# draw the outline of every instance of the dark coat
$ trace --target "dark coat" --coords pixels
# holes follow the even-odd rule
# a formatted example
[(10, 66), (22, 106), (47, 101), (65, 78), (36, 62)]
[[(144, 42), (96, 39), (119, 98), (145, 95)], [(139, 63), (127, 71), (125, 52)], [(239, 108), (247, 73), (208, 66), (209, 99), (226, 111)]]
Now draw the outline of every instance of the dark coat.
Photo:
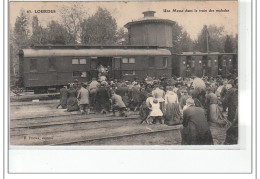
[(66, 88), (61, 88), (60, 91), (60, 105), (63, 107), (61, 108), (66, 108), (67, 106), (68, 92)]
[(76, 96), (77, 96), (77, 92), (74, 88), (70, 88), (69, 90), (68, 88), (68, 94), (67, 107), (67, 111), (71, 112), (72, 111), (78, 111), (79, 109), (78, 102)]
[(226, 96), (224, 100), (224, 102), (228, 108), (228, 120), (232, 122), (235, 118), (236, 110), (238, 106), (238, 90), (235, 88), (230, 88), (227, 92)]
[(183, 125), (184, 127), (182, 131), (182, 144), (185, 145), (212, 145), (213, 141), (210, 129), (205, 116), (204, 110), (200, 107), (190, 106), (183, 112)]

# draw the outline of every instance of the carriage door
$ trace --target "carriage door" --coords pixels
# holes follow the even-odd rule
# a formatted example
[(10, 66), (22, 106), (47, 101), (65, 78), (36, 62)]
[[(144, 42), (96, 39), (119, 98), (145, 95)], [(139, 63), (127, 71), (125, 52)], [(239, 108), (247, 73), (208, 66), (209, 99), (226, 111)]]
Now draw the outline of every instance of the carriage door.
[(90, 62), (90, 74), (91, 78), (95, 77), (96, 79), (98, 77), (97, 73), (98, 75), (97, 68), (97, 57), (91, 57)]
[(112, 75), (115, 80), (116, 79), (121, 79), (121, 58), (119, 57), (115, 57), (113, 58), (112, 67), (112, 72), (113, 70)]

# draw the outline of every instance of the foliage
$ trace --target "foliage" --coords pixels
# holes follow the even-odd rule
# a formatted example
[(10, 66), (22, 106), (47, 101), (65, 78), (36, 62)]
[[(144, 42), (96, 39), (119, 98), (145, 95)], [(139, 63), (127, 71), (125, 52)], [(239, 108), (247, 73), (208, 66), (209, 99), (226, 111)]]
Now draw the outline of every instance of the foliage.
[(15, 23), (14, 32), (14, 42), (19, 48), (23, 48), (28, 46), (29, 44), (29, 38), (28, 21), (28, 17), (23, 9), (22, 11), (21, 9), (20, 16), (18, 16)]
[(95, 14), (90, 17), (87, 19), (85, 19), (81, 25), (82, 30), (81, 37), (81, 42), (88, 45), (112, 45), (116, 44), (117, 38), (117, 24), (115, 18), (113, 18), (108, 10), (104, 9), (103, 9), (99, 7)]
[[(208, 52), (206, 51), (213, 52), (224, 52), (224, 47), (225, 33), (224, 28), (223, 26), (219, 27), (218, 27), (214, 25), (210, 25), (208, 28), (205, 24), (202, 30), (200, 34), (199, 33), (198, 39), (195, 44), (195, 49), (201, 52)], [(207, 47), (207, 37), (208, 39), (208, 50)]]
[(193, 41), (185, 30), (183, 30), (183, 27), (179, 25), (177, 24), (179, 23), (175, 23), (173, 26), (172, 35), (173, 44), (173, 48), (172, 49), (173, 53), (179, 53), (183, 52), (192, 51), (193, 49)]
[(55, 21), (52, 21), (48, 24), (47, 29), (47, 43), (50, 44), (59, 44), (63, 45), (67, 44), (74, 43), (74, 39), (67, 31), (64, 26)]
[(39, 23), (38, 17), (37, 16), (33, 16), (32, 23), (32, 35), (30, 39), (31, 44), (38, 45), (42, 44), (46, 44), (48, 43), (47, 38), (47, 33), (48, 35), (47, 29), (44, 29)]
[(66, 28), (67, 32), (72, 36), (70, 38), (76, 43), (80, 43), (81, 25), (82, 24), (84, 19), (87, 18), (87, 14), (85, 9), (82, 9), (82, 7), (80, 4), (80, 2), (74, 2), (73, 5), (67, 6), (63, 6), (61, 9), (60, 14), (61, 12), (62, 24)]
[(225, 53), (232, 53), (234, 49), (233, 45), (232, 38), (229, 34), (228, 36), (227, 34), (224, 46), (224, 49)]

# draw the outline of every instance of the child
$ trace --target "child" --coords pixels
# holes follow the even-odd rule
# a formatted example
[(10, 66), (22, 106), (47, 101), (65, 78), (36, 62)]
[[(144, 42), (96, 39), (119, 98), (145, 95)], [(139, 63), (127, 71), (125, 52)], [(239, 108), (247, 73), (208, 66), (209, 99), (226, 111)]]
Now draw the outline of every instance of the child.
[(156, 124), (159, 124), (159, 119), (163, 125), (164, 124), (164, 120), (162, 120), (163, 113), (162, 112), (160, 108), (160, 104), (157, 99), (153, 99), (153, 101), (150, 101), (151, 106), (150, 110), (151, 109), (150, 115), (153, 119)]

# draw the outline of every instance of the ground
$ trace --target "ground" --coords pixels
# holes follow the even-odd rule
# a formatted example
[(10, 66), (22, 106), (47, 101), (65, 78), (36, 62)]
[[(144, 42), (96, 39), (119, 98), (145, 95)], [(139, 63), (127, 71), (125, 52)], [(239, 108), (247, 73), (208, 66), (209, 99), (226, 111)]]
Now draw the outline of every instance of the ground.
[[(161, 125), (156, 125), (140, 124), (140, 120), (137, 112), (128, 112), (128, 117), (113, 117), (111, 113), (104, 115), (92, 113), (88, 115), (81, 115), (80, 112), (68, 112), (64, 109), (55, 109), (59, 101), (57, 100), (37, 100), (34, 102), (10, 102), (10, 143), (13, 145), (181, 145), (181, 133), (182, 125), (170, 126), (159, 124)], [(215, 145), (222, 145), (225, 139), (226, 129), (215, 126), (210, 127)]]

